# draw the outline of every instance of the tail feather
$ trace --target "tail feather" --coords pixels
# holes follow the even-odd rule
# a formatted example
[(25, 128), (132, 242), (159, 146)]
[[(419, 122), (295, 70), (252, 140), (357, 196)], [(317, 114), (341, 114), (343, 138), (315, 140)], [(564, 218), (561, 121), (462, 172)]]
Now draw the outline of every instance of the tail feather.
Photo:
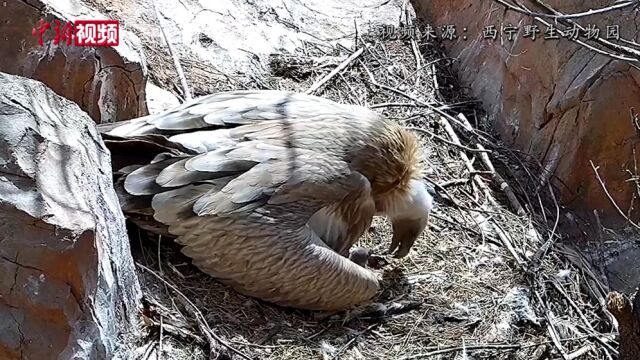
[(218, 190), (222, 187), (209, 183), (190, 185), (172, 190), (166, 191), (155, 195), (150, 203), (155, 212), (154, 216), (155, 220), (168, 224), (180, 223), (188, 219), (193, 217), (193, 206), (197, 199), (208, 192)]
[(127, 175), (124, 181), (124, 189), (131, 194), (136, 196), (151, 195), (167, 190), (168, 189), (163, 189), (163, 185), (157, 182), (158, 175), (167, 168), (172, 166), (177, 162), (184, 161), (184, 159), (180, 157), (171, 158), (141, 166)]

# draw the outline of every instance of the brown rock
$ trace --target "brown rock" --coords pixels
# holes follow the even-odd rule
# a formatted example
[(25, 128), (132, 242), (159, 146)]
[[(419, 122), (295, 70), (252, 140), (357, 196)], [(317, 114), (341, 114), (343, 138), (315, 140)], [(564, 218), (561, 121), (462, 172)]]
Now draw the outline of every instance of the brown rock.
[[(414, 0), (415, 12), (440, 33), (440, 25), (456, 24), (458, 40), (442, 41), (451, 57), (457, 58), (456, 65), (462, 84), (470, 88), (471, 94), (482, 101), (493, 127), (506, 143), (535, 156), (556, 178), (551, 180), (561, 190), (563, 202), (579, 212), (597, 208), (603, 215), (603, 222), (610, 224), (621, 219), (602, 189), (594, 174), (589, 161), (598, 166), (612, 196), (624, 211), (629, 207), (635, 188), (626, 169), (634, 170), (633, 150), (638, 151), (638, 136), (630, 117), (630, 108), (640, 109), (640, 73), (626, 63), (603, 56), (565, 39), (555, 40), (542, 39), (546, 27), (529, 17), (510, 11), (493, 1), (458, 0)], [(636, 29), (633, 10), (625, 10), (576, 20), (584, 26), (596, 24), (604, 37), (608, 25), (619, 25), (622, 38), (635, 39)], [(552, 0), (544, 2), (565, 13), (574, 13), (605, 6), (610, 3), (603, 1)], [(500, 38), (501, 24), (519, 26), (520, 32), (515, 42)], [(521, 38), (524, 25), (537, 23), (542, 32), (535, 41)], [(483, 29), (488, 25), (495, 25), (498, 31), (498, 40), (483, 40)], [(530, 8), (543, 13), (548, 12), (534, 5), (534, 1), (521, 1)]]
[(118, 350), (117, 335), (134, 329), (140, 291), (131, 256), (123, 217), (112, 185), (110, 157), (91, 119), (74, 104), (58, 96), (40, 82), (0, 73), (0, 188), (0, 359), (106, 359)]
[(43, 46), (39, 45), (37, 36), (32, 36), (32, 29), (39, 24), (40, 19), (47, 21), (60, 20), (63, 24), (81, 17), (83, 19), (104, 19), (104, 16), (91, 11), (77, 2), (15, 0), (0, 2), (0, 71), (32, 78), (43, 82), (58, 94), (75, 102), (98, 123), (117, 121), (147, 115), (145, 97), (146, 72), (143, 58), (137, 50), (136, 37), (120, 28), (120, 45), (116, 47), (79, 47), (62, 43), (55, 45), (52, 41), (55, 34), (54, 29), (49, 29), (44, 36)]

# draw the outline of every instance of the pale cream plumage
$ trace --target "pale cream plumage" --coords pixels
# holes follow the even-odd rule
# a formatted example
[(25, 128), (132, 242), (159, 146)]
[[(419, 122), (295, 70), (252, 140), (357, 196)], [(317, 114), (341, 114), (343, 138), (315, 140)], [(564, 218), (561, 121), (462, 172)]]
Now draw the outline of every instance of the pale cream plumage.
[(394, 123), (365, 108), (340, 104), (318, 97), (278, 91), (236, 91), (214, 94), (193, 100), (162, 114), (99, 127), (112, 154), (115, 169), (120, 169), (119, 194), (125, 214), (143, 226), (175, 237), (196, 266), (243, 293), (282, 305), (319, 310), (340, 310), (371, 299), (380, 287), (376, 275), (346, 258), (351, 247), (368, 228), (374, 214), (390, 216), (393, 226), (392, 250), (399, 246), (397, 256), (405, 256), (415, 240), (427, 225), (432, 200), (420, 178), (419, 149), (415, 136)]

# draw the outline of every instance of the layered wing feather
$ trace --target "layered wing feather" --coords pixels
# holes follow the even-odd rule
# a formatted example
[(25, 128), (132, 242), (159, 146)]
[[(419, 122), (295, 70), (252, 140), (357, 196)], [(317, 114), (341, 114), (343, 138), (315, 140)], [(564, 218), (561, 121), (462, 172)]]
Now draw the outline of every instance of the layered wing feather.
[(312, 215), (322, 209), (347, 199), (354, 209), (364, 209), (357, 231), (368, 226), (375, 211), (368, 180), (350, 167), (348, 153), (358, 142), (353, 133), (367, 127), (377, 114), (315, 97), (281, 92), (247, 92), (217, 94), (194, 100), (164, 114), (129, 121), (117, 126), (109, 125), (101, 128), (113, 139), (133, 138), (138, 140), (160, 135), (189, 151), (165, 151), (146, 164), (128, 173), (122, 185), (127, 194), (147, 198), (155, 220), (165, 225), (184, 247), (183, 252), (192, 258), (196, 266), (247, 294), (280, 304), (315, 309), (340, 309), (368, 299), (377, 291), (378, 283), (374, 274), (335, 254), (307, 224)]
[(360, 114), (375, 115), (375, 113), (361, 107), (344, 104), (339, 104), (324, 98), (297, 93), (275, 90), (243, 90), (217, 93), (190, 100), (173, 109), (161, 113), (123, 122), (101, 125), (102, 131), (115, 136), (129, 136), (152, 134), (162, 134), (169, 135), (183, 132), (243, 125), (272, 120), (281, 120), (294, 121), (298, 119), (312, 120), (328, 116), (337, 117), (343, 115), (352, 118)]

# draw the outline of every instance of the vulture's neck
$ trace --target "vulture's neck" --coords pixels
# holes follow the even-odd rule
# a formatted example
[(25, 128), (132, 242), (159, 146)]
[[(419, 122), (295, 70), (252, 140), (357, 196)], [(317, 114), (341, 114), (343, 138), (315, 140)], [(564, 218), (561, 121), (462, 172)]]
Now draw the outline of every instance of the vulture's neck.
[(377, 200), (389, 197), (393, 193), (404, 192), (408, 191), (410, 180), (421, 178), (420, 164), (421, 156), (417, 138), (411, 133), (397, 124), (385, 120), (382, 124), (372, 129), (373, 135), (363, 149), (359, 151), (352, 163), (354, 167), (368, 178), (371, 184), (373, 197)]

